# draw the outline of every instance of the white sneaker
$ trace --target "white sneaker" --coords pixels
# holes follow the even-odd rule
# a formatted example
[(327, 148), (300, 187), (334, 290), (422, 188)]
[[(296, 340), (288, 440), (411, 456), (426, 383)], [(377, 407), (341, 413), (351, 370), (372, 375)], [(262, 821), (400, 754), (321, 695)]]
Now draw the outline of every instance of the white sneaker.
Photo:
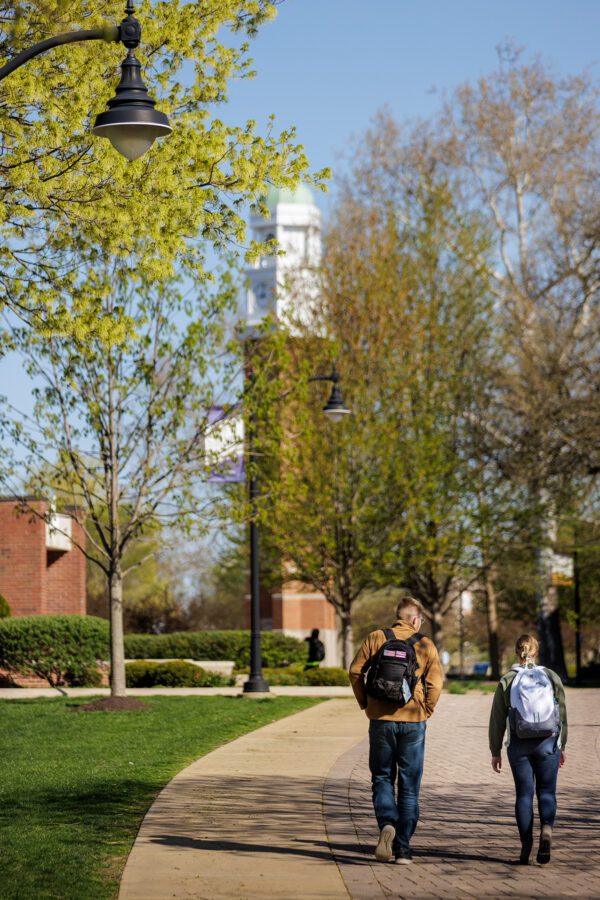
[(391, 824), (387, 824), (381, 829), (378, 843), (375, 850), (375, 858), (381, 862), (391, 862), (394, 858), (393, 850), (392, 848), (396, 833), (395, 825)]

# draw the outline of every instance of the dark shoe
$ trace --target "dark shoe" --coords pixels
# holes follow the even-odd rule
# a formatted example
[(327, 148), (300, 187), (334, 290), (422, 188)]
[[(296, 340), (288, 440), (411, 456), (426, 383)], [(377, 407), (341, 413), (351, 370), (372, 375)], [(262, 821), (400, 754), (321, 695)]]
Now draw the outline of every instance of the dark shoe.
[(533, 844), (533, 838), (529, 838), (522, 842), (521, 847), (521, 851), (518, 863), (521, 865), (528, 865), (531, 852)]
[(537, 862), (541, 864), (546, 864), (550, 862), (551, 854), (552, 832), (551, 826), (547, 825), (543, 825), (540, 837), (540, 841), (537, 856)]
[(392, 847), (396, 836), (395, 824), (388, 823), (382, 827), (380, 834), (378, 843), (375, 850), (375, 858), (381, 862), (390, 862), (394, 856)]
[(410, 864), (414, 861), (410, 850), (398, 850), (395, 856), (395, 864)]

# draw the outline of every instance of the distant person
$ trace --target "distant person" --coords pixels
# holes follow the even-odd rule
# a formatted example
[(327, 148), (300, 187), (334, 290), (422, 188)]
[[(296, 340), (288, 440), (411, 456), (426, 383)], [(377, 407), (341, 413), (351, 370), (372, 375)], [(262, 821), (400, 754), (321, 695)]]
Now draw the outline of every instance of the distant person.
[[(375, 853), (377, 861), (408, 864), (412, 862), (410, 843), (419, 819), (419, 796), (424, 758), (426, 720), (432, 715), (442, 690), (443, 672), (434, 642), (418, 631), (424, 621), (423, 608), (413, 597), (403, 597), (397, 606), (395, 623), (392, 627), (374, 631), (365, 639), (350, 666), (350, 679), (357, 701), (369, 720), (369, 765), (372, 781), (373, 803), (380, 833)], [(398, 782), (396, 800), (395, 789), (396, 777)]]
[(316, 628), (311, 631), (311, 635), (304, 640), (308, 643), (308, 658), (305, 667), (305, 671), (312, 668), (318, 668), (321, 662), (325, 657), (325, 648), (323, 643), (319, 638), (319, 629)]
[(533, 843), (533, 803), (534, 789), (537, 796), (540, 825), (540, 835), (537, 862), (546, 865), (551, 859), (552, 831), (556, 814), (556, 789), (558, 770), (565, 762), (565, 749), (568, 732), (564, 688), (558, 675), (550, 669), (535, 665), (539, 644), (535, 637), (524, 633), (516, 642), (515, 649), (518, 662), (501, 678), (494, 696), (489, 725), (489, 739), (492, 769), (499, 774), (502, 765), (501, 748), (508, 721), (507, 755), (515, 783), (516, 795), (515, 813), (521, 842), (520, 865), (528, 865)]

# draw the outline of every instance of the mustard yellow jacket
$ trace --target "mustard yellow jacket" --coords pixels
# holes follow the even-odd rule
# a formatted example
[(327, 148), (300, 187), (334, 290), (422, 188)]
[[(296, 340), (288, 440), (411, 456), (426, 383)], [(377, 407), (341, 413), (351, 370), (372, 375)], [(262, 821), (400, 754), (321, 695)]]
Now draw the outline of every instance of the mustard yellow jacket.
[[(418, 665), (416, 675), (418, 679), (414, 696), (404, 707), (399, 707), (394, 703), (379, 700), (367, 695), (365, 684), (365, 676), (373, 658), (386, 639), (383, 630), (378, 630), (369, 634), (359, 649), (350, 666), (349, 672), (352, 688), (361, 709), (365, 710), (369, 719), (412, 722), (423, 721), (431, 716), (437, 703), (443, 687), (443, 672), (435, 644), (427, 637), (422, 638), (414, 644)], [(415, 629), (408, 623), (398, 619), (391, 628), (397, 638), (405, 640), (415, 633)], [(426, 686), (426, 693), (423, 688), (423, 679)]]

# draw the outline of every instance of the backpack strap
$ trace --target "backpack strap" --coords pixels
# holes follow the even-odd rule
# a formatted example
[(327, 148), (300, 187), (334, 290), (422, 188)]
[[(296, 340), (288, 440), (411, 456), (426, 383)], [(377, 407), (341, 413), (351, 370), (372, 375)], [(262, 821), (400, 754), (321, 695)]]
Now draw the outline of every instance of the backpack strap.
[(396, 640), (396, 636), (391, 628), (383, 628), (382, 630), (386, 638), (386, 640)]
[[(421, 639), (425, 636), (421, 632), (417, 632), (407, 639), (406, 643), (411, 647)], [(425, 675), (424, 671), (420, 678), (422, 685), (425, 700), (427, 696), (427, 687)]]
[(417, 642), (425, 636), (421, 633), (417, 632), (416, 633), (411, 636), (411, 637), (407, 639), (406, 643), (412, 646)]

